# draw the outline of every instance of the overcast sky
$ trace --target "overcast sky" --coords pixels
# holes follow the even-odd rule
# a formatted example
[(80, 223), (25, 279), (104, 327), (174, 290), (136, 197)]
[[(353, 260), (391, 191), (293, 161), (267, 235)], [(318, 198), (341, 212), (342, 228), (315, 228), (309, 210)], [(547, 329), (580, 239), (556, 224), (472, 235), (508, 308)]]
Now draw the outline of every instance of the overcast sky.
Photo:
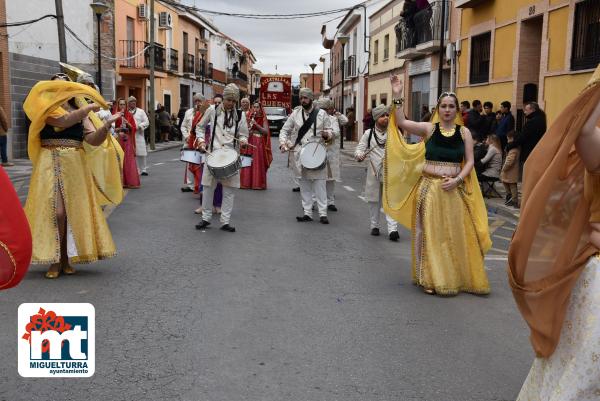
[[(318, 58), (329, 51), (321, 45), (321, 26), (327, 21), (339, 15), (336, 14), (303, 19), (289, 20), (251, 20), (240, 18), (207, 15), (221, 31), (251, 49), (257, 60), (255, 67), (265, 73), (275, 73), (275, 65), (279, 74), (292, 74), (293, 82), (298, 83), (300, 72), (311, 72), (309, 64), (313, 62), (319, 64), (314, 72), (322, 72), (322, 66)], [(305, 0), (301, 1), (277, 0), (214, 0), (210, 2), (203, 0), (181, 0), (185, 3), (204, 9), (210, 9), (216, 11), (261, 14), (283, 14), (316, 12), (350, 7), (360, 2), (360, 0)], [(331, 38), (344, 14), (342, 13), (339, 18), (327, 24), (327, 36)], [(386, 0), (373, 0), (374, 5), (369, 7), (368, 15), (386, 3)]]

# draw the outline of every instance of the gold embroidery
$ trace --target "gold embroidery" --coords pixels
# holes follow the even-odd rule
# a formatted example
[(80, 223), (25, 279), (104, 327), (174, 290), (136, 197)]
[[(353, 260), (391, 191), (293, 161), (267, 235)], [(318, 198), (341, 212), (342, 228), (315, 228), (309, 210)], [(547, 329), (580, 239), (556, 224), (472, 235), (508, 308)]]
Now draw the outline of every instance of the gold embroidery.
[(456, 125), (447, 130), (445, 129), (440, 125), (439, 128), (441, 134), (445, 137), (452, 137), (454, 134), (456, 129)]
[(61, 148), (59, 147), (68, 148), (80, 148), (84, 145), (82, 141), (71, 139), (56, 138), (52, 139), (45, 139), (41, 140), (41, 146), (45, 148)]
[(10, 283), (15, 276), (16, 274), (16, 267), (17, 269), (16, 261), (14, 258), (7, 245), (1, 241), (0, 242), (0, 247), (4, 249), (8, 255), (10, 259), (13, 266), (13, 272), (11, 276), (5, 285), (0, 285), (0, 289), (4, 287)]

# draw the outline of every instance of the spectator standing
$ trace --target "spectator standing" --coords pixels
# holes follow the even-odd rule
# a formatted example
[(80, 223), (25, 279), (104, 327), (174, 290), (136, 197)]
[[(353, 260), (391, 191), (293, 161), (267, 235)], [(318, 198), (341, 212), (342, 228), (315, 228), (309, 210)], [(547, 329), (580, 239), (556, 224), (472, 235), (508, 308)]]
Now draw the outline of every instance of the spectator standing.
[(489, 135), (486, 141), (488, 146), (486, 154), (481, 161), (484, 167), (484, 171), (479, 178), (483, 181), (496, 181), (500, 178), (500, 174), (502, 167), (502, 153), (500, 139), (495, 135)]
[(8, 162), (7, 149), (7, 140), (8, 120), (7, 116), (3, 108), (0, 105), (0, 151), (1, 165), (5, 167), (13, 166), (13, 163)]
[(432, 114), (431, 113), (429, 110), (428, 105), (423, 104), (422, 106), (421, 113), (421, 117), (420, 121), (423, 122), (430, 122)]
[[(519, 208), (518, 189), (517, 185), (519, 177), (519, 157), (520, 151), (519, 147), (513, 147), (507, 151), (507, 155), (501, 172), (501, 179), (506, 191), (506, 205)], [(509, 147), (513, 143), (515, 134), (512, 130), (507, 135), (507, 139)]]
[(161, 137), (161, 141), (169, 142), (169, 136), (171, 128), (171, 118), (169, 114), (163, 105), (158, 105), (158, 118), (160, 129)]
[(486, 127), (486, 119), (482, 114), (483, 108), (480, 100), (474, 100), (472, 104), (474, 106), (466, 112), (468, 116), (465, 122), (465, 126), (471, 131), (473, 138), (480, 137), (483, 141), (487, 134), (485, 133)]
[(524, 112), (526, 120), (521, 133), (517, 135), (513, 143), (507, 147), (507, 152), (510, 148), (517, 147), (521, 147), (521, 164), (525, 163), (525, 162), (537, 144), (542, 138), (546, 130), (546, 115), (537, 102), (528, 102), (524, 108)]
[(362, 121), (365, 129), (369, 129), (373, 127), (374, 121), (372, 115), (372, 109), (368, 109)]
[(469, 101), (462, 101), (460, 104), (460, 110), (462, 117), (464, 125), (464, 126), (468, 127), (468, 111), (470, 110), (471, 106)]
[(177, 125), (178, 130), (181, 132), (181, 128), (183, 121), (185, 117), (186, 111), (188, 110), (184, 105), (183, 103), (182, 103), (178, 112), (177, 117), (178, 120)]
[(486, 121), (485, 134), (486, 139), (488, 135), (495, 132), (497, 124), (496, 115), (493, 110), (493, 103), (489, 101), (485, 101), (483, 105), (484, 115)]
[(514, 131), (515, 127), (515, 120), (510, 110), (511, 108), (511, 103), (508, 101), (503, 101), (501, 104), (501, 110), (500, 108), (501, 115), (496, 128), (495, 134), (500, 140), (503, 149), (505, 149), (507, 142), (507, 133), (510, 131)]
[(346, 126), (346, 130), (345, 132), (347, 141), (348, 140), (352, 140), (354, 137), (353, 132), (354, 134), (354, 130), (356, 119), (355, 111), (353, 107), (348, 107), (346, 110), (346, 116), (348, 120), (348, 122)]

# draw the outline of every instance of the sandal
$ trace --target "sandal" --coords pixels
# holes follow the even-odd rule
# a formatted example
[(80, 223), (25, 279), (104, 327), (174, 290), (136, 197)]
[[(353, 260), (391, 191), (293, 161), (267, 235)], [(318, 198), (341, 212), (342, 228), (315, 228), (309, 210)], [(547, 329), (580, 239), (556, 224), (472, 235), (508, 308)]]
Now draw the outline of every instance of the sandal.
[(59, 265), (57, 264), (52, 264), (49, 269), (45, 274), (45, 278), (50, 279), (57, 279), (60, 275), (61, 271), (60, 267), (56, 270), (55, 271), (49, 270), (54, 266)]

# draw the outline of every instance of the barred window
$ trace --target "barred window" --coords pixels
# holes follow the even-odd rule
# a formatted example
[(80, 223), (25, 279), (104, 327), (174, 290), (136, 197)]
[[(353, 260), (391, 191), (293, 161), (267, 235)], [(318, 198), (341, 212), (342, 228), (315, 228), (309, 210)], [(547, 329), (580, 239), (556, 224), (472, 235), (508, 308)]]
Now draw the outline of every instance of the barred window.
[(571, 70), (579, 70), (595, 68), (600, 62), (600, 2), (597, 0), (586, 0), (576, 4), (573, 34), (573, 45), (571, 63)]
[(384, 52), (383, 59), (384, 61), (389, 59), (389, 34), (384, 36)]
[(485, 83), (489, 81), (490, 59), (491, 36), (491, 32), (488, 32), (471, 38), (471, 49), (470, 72), (470, 84)]
[(379, 41), (377, 40), (374, 41), (373, 63), (376, 64), (378, 63), (379, 54), (378, 51), (378, 47)]

